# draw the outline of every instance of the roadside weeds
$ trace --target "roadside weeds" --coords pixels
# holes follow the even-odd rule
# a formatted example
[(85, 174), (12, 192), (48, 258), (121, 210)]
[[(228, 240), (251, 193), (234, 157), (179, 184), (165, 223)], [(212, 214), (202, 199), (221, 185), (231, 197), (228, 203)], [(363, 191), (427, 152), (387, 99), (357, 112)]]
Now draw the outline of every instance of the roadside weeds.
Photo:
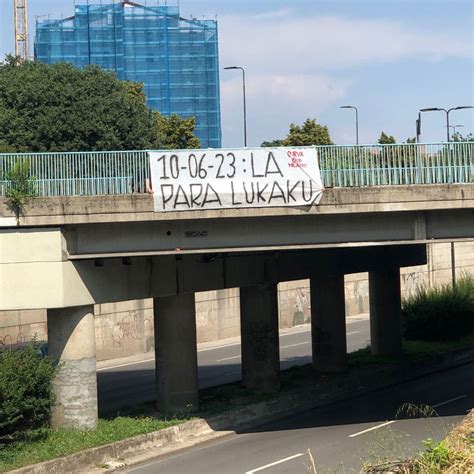
[[(347, 373), (330, 375), (315, 374), (311, 366), (296, 367), (281, 373), (282, 391), (274, 396), (247, 391), (238, 384), (231, 384), (201, 391), (201, 418), (189, 420), (190, 416), (159, 421), (153, 403), (141, 405), (121, 413), (122, 417), (138, 420), (149, 419), (150, 423), (166, 421), (174, 426), (153, 432), (150, 424), (145, 432), (133, 438), (123, 439), (132, 434), (125, 434), (120, 438), (100, 439), (99, 446), (65, 457), (18, 469), (14, 472), (25, 474), (76, 472), (91, 472), (92, 466), (105, 466), (109, 462), (126, 461), (127, 465), (135, 464), (160, 455), (230, 434), (240, 429), (256, 426), (275, 419), (356, 396), (371, 391), (410, 380), (474, 360), (474, 348), (453, 350), (445, 355), (438, 354), (431, 357), (410, 355), (404, 360), (394, 360), (388, 363), (375, 363), (361, 366), (357, 361), (358, 355), (354, 355), (355, 364), (351, 364)], [(40, 451), (37, 456), (12, 456), (10, 460), (2, 459), (0, 450), (0, 472), (33, 462), (43, 461), (52, 455), (50, 451)], [(85, 439), (94, 435), (76, 432), (74, 436)], [(86, 448), (86, 444), (80, 444), (75, 450)], [(69, 453), (65, 450), (53, 455), (65, 455)], [(97, 469), (93, 472), (103, 472), (108, 469)], [(366, 360), (370, 355), (364, 354)]]
[(464, 474), (474, 472), (474, 410), (471, 410), (461, 422), (450, 431), (446, 438), (438, 442), (428, 439), (423, 442), (426, 449), (409, 459), (402, 460), (398, 459), (385, 461), (381, 463), (374, 463), (366, 465), (361, 472), (367, 474), (380, 474), (384, 473), (403, 474)]

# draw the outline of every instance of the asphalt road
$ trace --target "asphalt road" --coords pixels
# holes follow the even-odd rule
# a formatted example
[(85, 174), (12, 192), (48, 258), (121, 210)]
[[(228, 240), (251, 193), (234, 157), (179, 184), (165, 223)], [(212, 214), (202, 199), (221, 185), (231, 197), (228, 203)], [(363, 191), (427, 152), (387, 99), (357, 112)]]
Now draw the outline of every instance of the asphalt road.
[[(99, 411), (102, 413), (143, 402), (156, 399), (154, 359), (133, 361), (129, 363), (111, 362), (112, 366), (101, 367), (98, 371), (98, 391)], [(198, 375), (200, 388), (215, 386), (240, 380), (241, 376), (240, 342), (236, 339), (221, 345), (215, 345), (203, 344), (198, 346)], [(309, 324), (289, 330), (285, 330), (280, 333), (280, 356), (282, 369), (297, 365), (303, 365), (311, 362), (311, 337)], [(348, 352), (353, 351), (366, 346), (370, 338), (369, 331), (369, 320), (365, 317), (352, 317), (347, 319), (347, 330)]]
[[(474, 362), (451, 370), (430, 375), (420, 379), (329, 406), (322, 409), (313, 410), (222, 439), (218, 441), (179, 452), (126, 471), (135, 474), (181, 474), (190, 473), (223, 474), (283, 473), (300, 474), (308, 473), (309, 461), (305, 451), (309, 448), (314, 456), (319, 473), (330, 472), (358, 472), (364, 461), (410, 455), (422, 448), (421, 441), (428, 438), (440, 439), (463, 417), (467, 410), (474, 406)], [(430, 405), (440, 415), (427, 418), (408, 417), (407, 411), (399, 412), (405, 403)]]

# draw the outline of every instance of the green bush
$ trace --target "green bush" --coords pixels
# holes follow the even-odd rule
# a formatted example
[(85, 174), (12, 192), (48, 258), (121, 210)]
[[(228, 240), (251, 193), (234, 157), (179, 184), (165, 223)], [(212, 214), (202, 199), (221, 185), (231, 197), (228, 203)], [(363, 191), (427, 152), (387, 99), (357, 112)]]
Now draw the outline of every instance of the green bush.
[(402, 301), (402, 314), (404, 325), (404, 337), (409, 340), (445, 341), (458, 339), (470, 335), (474, 329), (474, 279), (470, 277), (464, 277), (458, 281), (455, 287), (448, 285), (436, 288), (428, 288), (424, 286), (420, 286), (413, 295)]
[(9, 206), (15, 214), (18, 223), (19, 217), (22, 213), (27, 202), (30, 198), (36, 195), (35, 177), (30, 176), (30, 168), (28, 160), (24, 160), (22, 161), (17, 161), (6, 174), (7, 186), (6, 185), (5, 195)]
[(42, 356), (38, 342), (33, 342), (23, 348), (11, 351), (7, 350), (0, 355), (0, 444), (18, 440), (26, 430), (40, 428), (45, 426), (49, 423), (50, 409), (53, 401), (52, 382), (55, 372), (55, 367), (51, 358)]

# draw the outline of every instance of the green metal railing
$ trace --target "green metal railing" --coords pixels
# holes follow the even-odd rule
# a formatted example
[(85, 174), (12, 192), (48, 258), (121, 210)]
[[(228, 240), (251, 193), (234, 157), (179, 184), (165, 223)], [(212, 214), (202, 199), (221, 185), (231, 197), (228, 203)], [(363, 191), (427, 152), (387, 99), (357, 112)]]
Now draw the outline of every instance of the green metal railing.
[(354, 187), (396, 185), (431, 184), (470, 183), (474, 182), (474, 142), (456, 142), (454, 143), (408, 144), (373, 145), (353, 146), (333, 146), (317, 147), (320, 166), (325, 187)]
[[(467, 183), (474, 183), (474, 142), (454, 142), (448, 143), (379, 145), (341, 146), (316, 146), (324, 187), (355, 187), (399, 185)], [(6, 177), (9, 170), (18, 162), (24, 160), (28, 161), (30, 174), (34, 179), (38, 196), (108, 195), (138, 193), (145, 193), (145, 179), (148, 173), (148, 156), (147, 151), (36, 153), (0, 154), (0, 196), (4, 196), (9, 183)]]

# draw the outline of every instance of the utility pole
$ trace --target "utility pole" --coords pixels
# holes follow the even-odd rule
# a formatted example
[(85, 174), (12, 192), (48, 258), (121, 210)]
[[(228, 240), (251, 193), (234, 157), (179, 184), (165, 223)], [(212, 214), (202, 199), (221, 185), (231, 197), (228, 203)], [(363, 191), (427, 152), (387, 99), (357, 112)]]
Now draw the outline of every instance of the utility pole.
[(15, 45), (15, 56), (19, 57), (23, 60), (28, 60), (28, 41), (27, 18), (27, 0), (14, 0), (14, 23)]

